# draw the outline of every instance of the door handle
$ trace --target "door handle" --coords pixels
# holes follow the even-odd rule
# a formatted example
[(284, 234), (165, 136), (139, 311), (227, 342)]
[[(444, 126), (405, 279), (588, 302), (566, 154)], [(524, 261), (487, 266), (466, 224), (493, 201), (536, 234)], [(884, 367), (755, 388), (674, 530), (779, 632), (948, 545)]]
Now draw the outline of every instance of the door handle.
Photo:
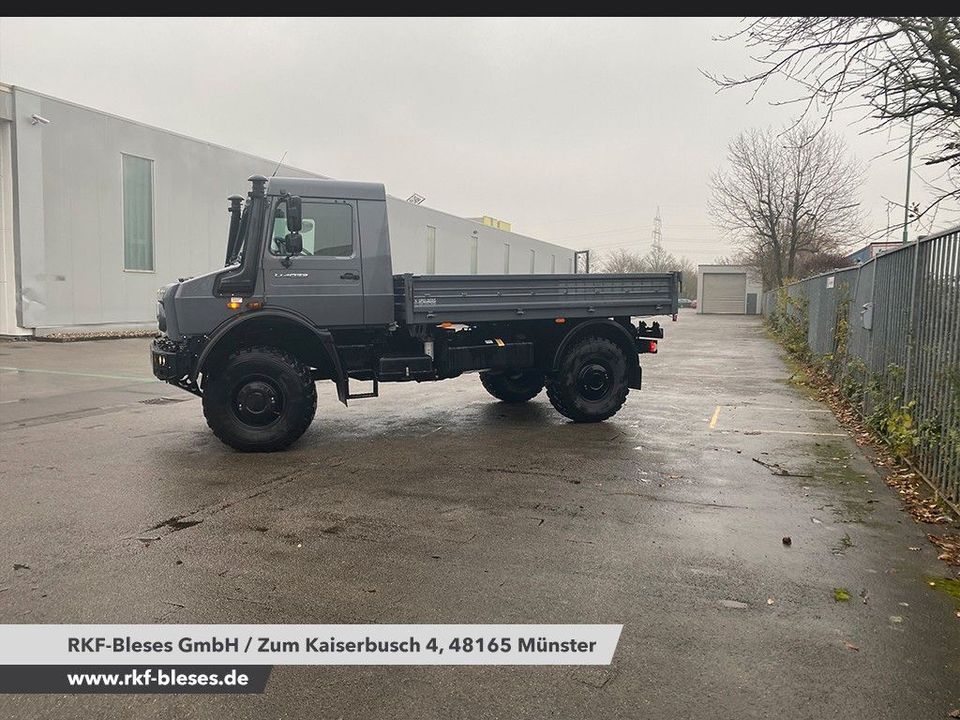
[(340, 278), (346, 280), (359, 280), (360, 278), (359, 274), (352, 272), (346, 272), (342, 274), (341, 273)]

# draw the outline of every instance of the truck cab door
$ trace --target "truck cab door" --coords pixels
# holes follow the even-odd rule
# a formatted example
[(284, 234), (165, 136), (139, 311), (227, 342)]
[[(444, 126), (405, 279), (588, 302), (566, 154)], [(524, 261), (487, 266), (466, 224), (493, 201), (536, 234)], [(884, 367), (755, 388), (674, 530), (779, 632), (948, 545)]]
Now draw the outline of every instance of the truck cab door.
[(288, 231), (283, 200), (274, 206), (274, 216), (263, 260), (265, 299), (267, 306), (284, 307), (305, 316), (317, 327), (359, 326), (364, 324), (363, 277), (356, 202), (347, 200), (329, 200), (302, 198), (302, 251), (295, 255), (289, 255), (284, 244)]

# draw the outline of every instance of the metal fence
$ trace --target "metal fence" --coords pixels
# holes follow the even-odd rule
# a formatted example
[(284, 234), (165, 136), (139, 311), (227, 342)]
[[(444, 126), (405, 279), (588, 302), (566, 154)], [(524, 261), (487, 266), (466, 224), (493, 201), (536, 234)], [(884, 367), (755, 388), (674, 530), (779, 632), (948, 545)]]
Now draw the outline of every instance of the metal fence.
[(870, 423), (896, 442), (908, 444), (916, 466), (942, 495), (955, 504), (960, 502), (960, 226), (883, 254), (859, 266), (813, 277), (764, 294), (762, 313), (777, 325), (791, 327), (799, 344), (806, 328), (806, 350), (828, 371), (846, 396), (860, 408)]

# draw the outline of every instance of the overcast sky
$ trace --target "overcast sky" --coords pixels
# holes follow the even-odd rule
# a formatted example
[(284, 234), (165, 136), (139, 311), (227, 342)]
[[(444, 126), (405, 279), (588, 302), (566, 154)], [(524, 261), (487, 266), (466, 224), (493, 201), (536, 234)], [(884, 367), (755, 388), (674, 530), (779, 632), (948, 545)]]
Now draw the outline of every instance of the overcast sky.
[[(0, 80), (219, 144), (278, 159), (285, 150), (289, 164), (342, 179), (380, 181), (392, 195), (422, 194), (428, 205), (463, 216), (489, 214), (512, 222), (516, 231), (575, 248), (648, 250), (656, 206), (660, 206), (666, 249), (702, 264), (732, 250), (712, 223), (707, 211), (709, 174), (723, 163), (726, 143), (742, 128), (788, 123), (794, 110), (768, 104), (787, 95), (767, 93), (749, 105), (747, 90), (718, 93), (699, 69), (738, 74), (752, 67), (741, 44), (714, 42), (711, 37), (735, 29), (737, 20), (702, 19), (600, 20), (68, 20), (0, 19)], [(888, 135), (861, 136), (843, 115), (831, 124), (869, 168), (861, 199), (868, 218), (865, 231), (886, 228), (888, 199), (903, 202), (905, 162), (897, 156), (874, 159), (890, 147)], [(939, 213), (936, 227), (960, 223), (957, 214)], [(890, 211), (894, 223), (903, 209)]]

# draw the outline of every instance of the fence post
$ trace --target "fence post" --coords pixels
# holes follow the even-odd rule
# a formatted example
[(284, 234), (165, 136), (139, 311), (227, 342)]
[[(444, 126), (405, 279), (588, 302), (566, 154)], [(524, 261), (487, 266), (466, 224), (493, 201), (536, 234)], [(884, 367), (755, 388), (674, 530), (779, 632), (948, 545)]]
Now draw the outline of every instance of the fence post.
[(913, 268), (911, 284), (908, 336), (908, 345), (904, 376), (904, 386), (902, 402), (905, 406), (910, 402), (911, 386), (911, 374), (913, 370), (913, 357), (917, 347), (917, 332), (916, 327), (917, 323), (916, 312), (918, 285), (920, 239), (914, 240)]
[[(867, 415), (868, 384), (872, 375), (874, 374), (874, 363), (873, 359), (875, 342), (873, 329), (875, 320), (877, 316), (876, 301), (877, 271), (877, 266), (875, 262), (872, 267), (872, 271), (870, 291), (870, 297), (871, 327), (868, 333), (865, 337), (865, 353), (866, 357), (861, 358), (865, 365), (865, 369), (863, 381), (864, 389), (861, 400), (861, 414), (865, 416)], [(858, 270), (858, 274), (864, 272), (862, 263)]]

